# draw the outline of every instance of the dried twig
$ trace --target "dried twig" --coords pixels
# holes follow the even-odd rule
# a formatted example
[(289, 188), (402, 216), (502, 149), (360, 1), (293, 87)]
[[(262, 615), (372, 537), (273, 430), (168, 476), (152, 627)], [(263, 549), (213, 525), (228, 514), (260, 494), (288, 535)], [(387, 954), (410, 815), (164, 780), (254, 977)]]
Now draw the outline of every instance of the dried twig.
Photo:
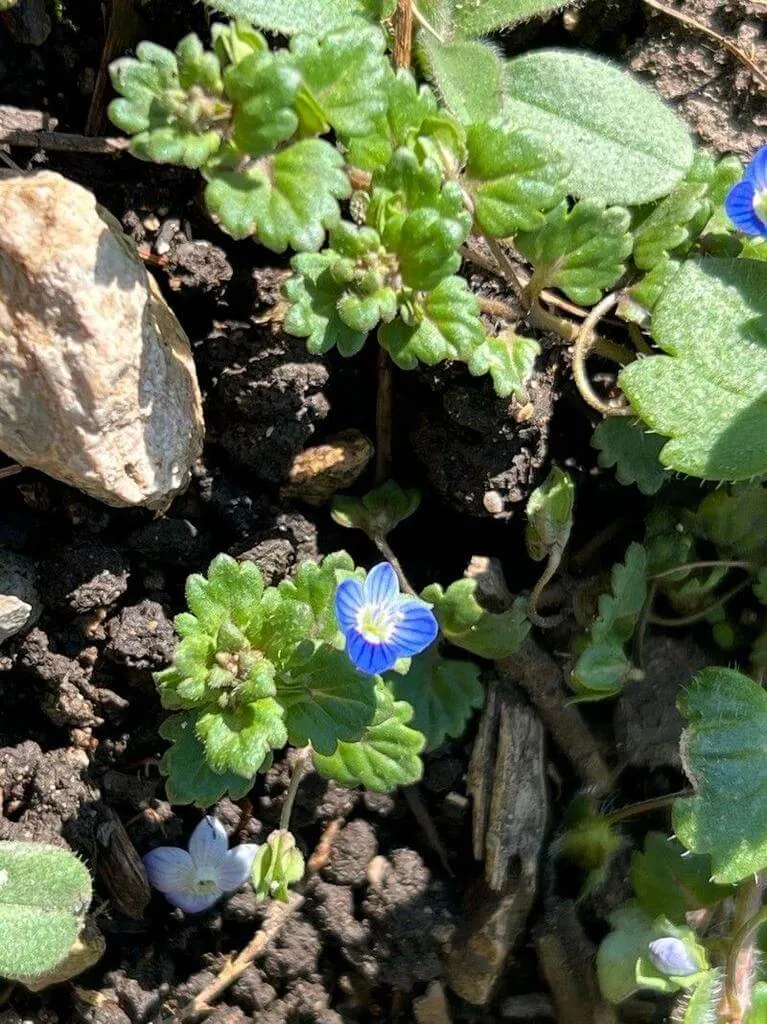
[(54, 131), (4, 130), (0, 129), (0, 145), (6, 145), (55, 151), (101, 155), (119, 155), (128, 150), (130, 142), (127, 138), (117, 137), (95, 137)]
[(711, 38), (726, 49), (749, 69), (763, 88), (767, 88), (767, 71), (759, 65), (745, 49), (698, 20), (677, 9), (668, 6), (658, 0), (643, 0), (648, 6)]
[(109, 83), (109, 66), (114, 58), (134, 44), (138, 25), (137, 0), (112, 0), (111, 8), (99, 66), (93, 91), (86, 123), (85, 132), (88, 136), (97, 134), (101, 129), (106, 112)]

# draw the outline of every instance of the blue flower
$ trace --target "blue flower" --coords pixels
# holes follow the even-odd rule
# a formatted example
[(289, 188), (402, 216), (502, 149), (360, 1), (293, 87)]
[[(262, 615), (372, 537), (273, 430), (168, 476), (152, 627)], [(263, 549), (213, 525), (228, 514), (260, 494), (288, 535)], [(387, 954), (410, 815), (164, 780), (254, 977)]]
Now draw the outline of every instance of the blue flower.
[(649, 953), (651, 962), (656, 969), (670, 977), (682, 977), (698, 973), (702, 969), (687, 946), (682, 940), (672, 937), (663, 937), (649, 943)]
[(144, 855), (143, 862), (150, 884), (163, 894), (170, 903), (189, 913), (198, 913), (208, 909), (224, 894), (236, 891), (249, 877), (258, 846), (254, 844), (241, 844), (229, 851), (226, 831), (217, 819), (207, 816), (197, 825), (189, 841), (188, 851), (177, 847), (159, 847)]
[(356, 579), (343, 580), (337, 587), (334, 600), (334, 608), (337, 621), (346, 638), (346, 650), (351, 660), (360, 671), (369, 675), (382, 673), (392, 668), (398, 659), (415, 655), (426, 649), (435, 639), (439, 631), (437, 621), (429, 606), (418, 598), (405, 597), (400, 594), (395, 571), (387, 561), (372, 567), (363, 585)]
[(767, 237), (767, 145), (757, 151), (745, 170), (744, 178), (730, 189), (725, 201), (725, 211), (737, 229), (747, 235)]

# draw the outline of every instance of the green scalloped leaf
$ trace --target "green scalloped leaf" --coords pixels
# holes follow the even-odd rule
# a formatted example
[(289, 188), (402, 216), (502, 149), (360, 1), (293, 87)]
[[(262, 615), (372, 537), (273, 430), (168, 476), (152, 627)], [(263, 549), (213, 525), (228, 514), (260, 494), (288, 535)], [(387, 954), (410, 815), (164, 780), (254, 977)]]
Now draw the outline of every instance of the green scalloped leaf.
[(531, 625), (526, 615), (527, 600), (519, 597), (508, 610), (502, 613), (492, 613), (485, 610), (476, 599), (477, 581), (473, 579), (462, 579), (451, 584), (446, 591), (438, 584), (431, 584), (422, 591), (421, 598), (431, 604), (445, 638), (453, 644), (481, 657), (493, 660), (508, 657), (519, 649), (530, 631)]
[(469, 361), (477, 347), (483, 344), (486, 335), (479, 314), (479, 302), (464, 280), (458, 277), (446, 277), (415, 307), (415, 322), (410, 324), (398, 319), (379, 328), (379, 342), (389, 353), (396, 364), (404, 369), (414, 369), (419, 362), (431, 366), (448, 359)]
[[(161, 724), (158, 731), (162, 738), (171, 741), (172, 745), (163, 755), (160, 764), (160, 771), (166, 778), (166, 796), (171, 805), (193, 804), (204, 810), (213, 805), (225, 795), (235, 801), (245, 796), (253, 787), (255, 776), (245, 778), (232, 772), (218, 774), (212, 770), (205, 758), (205, 748), (196, 734), (197, 713), (172, 715)], [(263, 763), (258, 770), (265, 770)]]
[(588, 306), (596, 304), (606, 290), (612, 287), (624, 274), (627, 260), (632, 250), (629, 212), (621, 207), (606, 207), (601, 203), (591, 200), (581, 200), (569, 210), (567, 202), (562, 202), (549, 213), (544, 222), (536, 231), (517, 234), (514, 247), (533, 263), (537, 282), (541, 288), (556, 286), (575, 302)]
[(373, 539), (384, 539), (403, 521), (415, 513), (420, 503), (421, 495), (417, 489), (403, 489), (394, 480), (388, 480), (360, 498), (343, 495), (335, 495), (332, 500), (331, 515), (334, 521), (343, 527), (360, 529)]
[(313, 757), (316, 770), (350, 788), (359, 785), (376, 792), (391, 792), (399, 786), (413, 784), (421, 778), (423, 766), (420, 756), (425, 744), (425, 736), (409, 725), (414, 715), (413, 709), (406, 701), (395, 701), (386, 687), (379, 683), (376, 687), (376, 710), (373, 718), (357, 742), (339, 742), (334, 752), (329, 757), (314, 752)]
[(483, 122), (472, 124), (467, 131), (468, 158), (462, 183), (473, 199), (475, 222), (485, 234), (493, 238), (504, 238), (522, 231), (533, 231), (545, 223), (545, 213), (563, 200), (566, 193), (564, 183), (567, 167), (560, 154), (547, 136), (533, 130), (515, 128), (499, 123)]
[(253, 778), (274, 749), (282, 748), (288, 740), (288, 735), (283, 717), (288, 718), (284, 705), (271, 696), (246, 704), (237, 704), (229, 708), (218, 709), (211, 705), (200, 712), (195, 724), (195, 731), (204, 748), (205, 759), (215, 773), (222, 774), (230, 772), (245, 778)]
[(300, 72), (283, 61), (274, 53), (256, 51), (225, 70), (224, 77), (226, 92), (233, 102), (232, 139), (240, 151), (255, 158), (271, 153), (280, 143), (294, 136), (298, 126), (298, 117), (294, 109), (301, 78)]
[(366, 135), (374, 129), (377, 119), (386, 112), (387, 98), (384, 87), (389, 67), (384, 51), (385, 37), (378, 28), (361, 26), (321, 36), (299, 35), (292, 40), (290, 51), (309, 96), (302, 96), (299, 106), (306, 129), (321, 135), (331, 128), (347, 137)]
[(478, 666), (469, 661), (461, 661), (444, 658), (432, 647), (429, 651), (413, 659), (406, 675), (388, 674), (386, 680), (396, 699), (405, 701), (411, 705), (414, 711), (412, 727), (426, 737), (426, 751), (433, 750), (449, 737), (456, 738), (462, 734), (474, 710), (482, 705), (484, 698), (484, 688), (481, 682)]
[(314, 623), (311, 634), (314, 638), (324, 640), (336, 646), (342, 644), (342, 634), (338, 627), (333, 606), (333, 599), (338, 582), (354, 573), (354, 562), (344, 550), (324, 557), (321, 564), (309, 561), (305, 561), (299, 564), (293, 579), (281, 581), (278, 588), (281, 597), (286, 600), (300, 602), (309, 607), (314, 618)]
[(506, 113), (512, 122), (550, 134), (561, 154), (571, 163), (565, 190), (573, 196), (626, 205), (637, 205), (665, 196), (682, 180), (692, 163), (694, 152), (689, 130), (681, 119), (661, 102), (654, 92), (627, 73), (601, 59), (579, 52), (544, 48), (508, 61), (506, 69)]
[(322, 139), (303, 139), (269, 157), (254, 161), (245, 169), (234, 169), (230, 164), (239, 162), (241, 154), (228, 152), (218, 163), (209, 163), (204, 170), (208, 182), (205, 192), (207, 206), (226, 231), (238, 240), (255, 235), (264, 246), (280, 254), (290, 247), (299, 251), (315, 251), (324, 243), (326, 230), (336, 224), (340, 218), (338, 200), (350, 197), (351, 187), (343, 169), (343, 156), (331, 145)]
[(351, 742), (358, 741), (374, 716), (376, 705), (374, 677), (359, 673), (344, 652), (323, 646), (299, 651), (293, 661), (290, 671), (278, 679), (278, 700), (283, 708), (289, 741), (296, 746), (312, 745), (322, 755), (332, 755), (338, 741)]
[(652, 330), (656, 341), (666, 353), (637, 360), (622, 371), (619, 380), (634, 409), (653, 430), (670, 438), (659, 455), (663, 466), (709, 480), (743, 480), (767, 474), (767, 448), (762, 442), (767, 433), (767, 265), (740, 259), (710, 259), (686, 262), (664, 290), (653, 311)]
[(685, 924), (687, 913), (714, 905), (733, 893), (731, 888), (717, 885), (711, 881), (711, 862), (708, 856), (690, 854), (677, 840), (659, 832), (649, 832), (645, 838), (643, 852), (634, 851), (631, 861), (631, 883), (639, 904), (651, 918), (664, 917), (677, 924)]
[(716, 546), (719, 557), (725, 559), (747, 560), (756, 563), (767, 563), (767, 486), (755, 483), (742, 483), (713, 491), (704, 498), (698, 508), (694, 523), (695, 532)]
[(683, 766), (695, 789), (695, 796), (675, 800), (673, 807), (673, 827), (678, 838), (688, 849), (711, 857), (714, 882), (737, 883), (767, 868), (767, 758), (763, 755), (767, 730), (767, 693), (754, 681), (738, 672), (721, 667), (703, 669), (679, 699), (680, 710), (687, 723), (680, 745)]
[(606, 417), (597, 425), (592, 436), (592, 446), (599, 451), (598, 462), (602, 468), (614, 467), (618, 481), (625, 486), (635, 484), (644, 495), (655, 495), (669, 477), (659, 459), (660, 451), (666, 441), (660, 436), (648, 433), (640, 421), (621, 416)]
[(712, 210), (712, 204), (708, 197), (708, 186), (702, 183), (685, 182), (659, 203), (639, 225), (634, 231), (634, 262), (638, 268), (647, 271), (670, 257), (679, 257), (687, 253), (710, 217)]
[(289, 335), (306, 338), (308, 351), (314, 354), (322, 354), (336, 347), (342, 356), (349, 357), (360, 351), (366, 340), (368, 332), (351, 328), (339, 315), (339, 303), (346, 290), (346, 286), (336, 280), (331, 271), (338, 258), (337, 254), (330, 249), (319, 253), (302, 253), (293, 257), (290, 264), (295, 272), (283, 285), (283, 293), (290, 303), (282, 326)]
[(480, 376), (489, 373), (493, 381), (494, 390), (499, 397), (504, 398), (514, 394), (521, 403), (528, 402), (527, 383), (533, 373), (535, 361), (541, 350), (540, 345), (537, 341), (518, 335), (511, 329), (507, 329), (495, 337), (486, 337), (483, 343), (475, 348), (468, 362), (469, 372), (474, 376)]

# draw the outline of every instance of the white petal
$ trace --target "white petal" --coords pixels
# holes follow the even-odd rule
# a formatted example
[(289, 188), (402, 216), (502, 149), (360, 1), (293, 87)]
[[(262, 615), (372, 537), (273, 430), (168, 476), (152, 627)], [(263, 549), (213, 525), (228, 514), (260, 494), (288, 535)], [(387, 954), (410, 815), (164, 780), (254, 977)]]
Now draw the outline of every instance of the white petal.
[(252, 868), (254, 858), (259, 846), (255, 844), (242, 844), (228, 851), (218, 868), (218, 881), (220, 888), (226, 892), (234, 892), (249, 878)]
[(216, 903), (223, 894), (220, 890), (214, 893), (200, 894), (184, 891), (182, 892), (167, 893), (166, 898), (170, 903), (188, 913), (199, 913), (208, 909)]
[(159, 847), (147, 853), (143, 858), (143, 862), (150, 884), (160, 892), (166, 893), (188, 890), (193, 886), (196, 880), (196, 872), (192, 858), (187, 851), (176, 847)]
[(221, 859), (226, 855), (228, 847), (228, 839), (223, 826), (219, 820), (211, 816), (206, 816), (195, 829), (190, 839), (188, 849), (198, 873), (206, 875), (213, 875)]

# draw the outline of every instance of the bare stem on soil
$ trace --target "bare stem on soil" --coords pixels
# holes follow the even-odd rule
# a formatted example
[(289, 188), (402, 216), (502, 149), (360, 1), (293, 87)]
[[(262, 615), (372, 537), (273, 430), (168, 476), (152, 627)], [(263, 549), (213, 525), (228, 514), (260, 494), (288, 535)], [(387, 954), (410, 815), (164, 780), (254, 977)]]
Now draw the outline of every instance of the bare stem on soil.
[(575, 382), (579, 392), (586, 403), (605, 416), (630, 415), (632, 409), (626, 404), (618, 406), (613, 403), (605, 402), (596, 394), (586, 371), (586, 360), (594, 345), (594, 332), (601, 319), (618, 303), (618, 293), (610, 293), (591, 309), (577, 334), (573, 355), (572, 371)]

